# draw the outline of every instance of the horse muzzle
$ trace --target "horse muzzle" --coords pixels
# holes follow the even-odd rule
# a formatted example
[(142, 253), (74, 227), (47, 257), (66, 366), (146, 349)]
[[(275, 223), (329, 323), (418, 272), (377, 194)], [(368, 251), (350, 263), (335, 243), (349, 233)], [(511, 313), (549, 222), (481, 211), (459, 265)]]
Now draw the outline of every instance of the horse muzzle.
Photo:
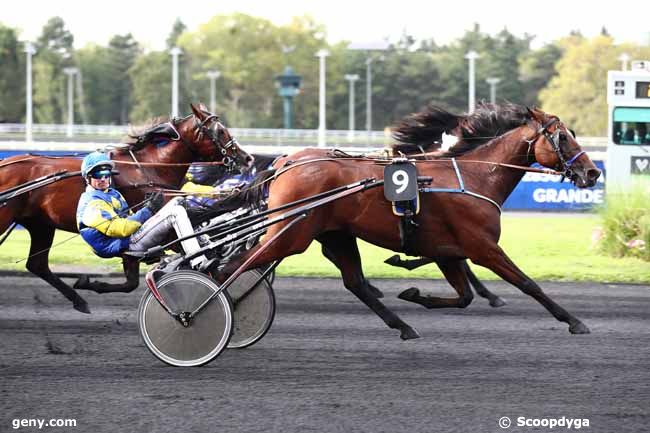
[(574, 171), (571, 177), (571, 179), (575, 186), (579, 188), (587, 188), (595, 186), (598, 179), (602, 173), (598, 168), (589, 168), (585, 170)]

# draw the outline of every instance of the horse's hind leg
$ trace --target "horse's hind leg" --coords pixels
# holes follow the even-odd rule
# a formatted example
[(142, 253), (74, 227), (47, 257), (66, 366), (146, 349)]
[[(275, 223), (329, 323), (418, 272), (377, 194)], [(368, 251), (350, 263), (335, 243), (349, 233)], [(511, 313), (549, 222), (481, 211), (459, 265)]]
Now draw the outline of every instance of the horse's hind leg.
[(86, 301), (74, 290), (49, 270), (49, 253), (53, 241), (55, 230), (53, 227), (35, 222), (21, 222), (30, 233), (31, 243), (29, 254), (26, 264), (27, 269), (47, 282), (58, 290), (69, 300), (73, 303), (73, 308), (83, 313), (90, 314), (90, 310)]
[(402, 339), (406, 340), (420, 337), (417, 331), (404, 322), (384, 305), (379, 300), (373, 293), (363, 275), (360, 256), (355, 237), (345, 232), (328, 232), (316, 237), (322, 245), (325, 256), (336, 265), (341, 272), (345, 287), (355, 295), (384, 321), (390, 328), (400, 330)]
[(126, 282), (113, 284), (99, 281), (93, 281), (91, 282), (87, 276), (81, 276), (74, 285), (74, 289), (81, 290), (89, 290), (98, 293), (115, 293), (113, 292), (129, 293), (136, 289), (139, 284), (139, 263), (137, 259), (127, 256), (122, 257), (124, 271), (126, 278)]
[[(379, 289), (370, 283), (363, 275), (360, 263), (360, 255), (359, 258), (359, 266), (360, 276), (363, 280), (365, 285), (372, 295), (378, 298), (383, 298), (384, 296), (383, 292)], [(322, 252), (325, 257), (329, 260), (336, 265), (337, 256), (323, 243), (321, 241), (322, 247)], [(356, 254), (359, 255), (355, 240), (354, 244), (356, 249)]]
[(500, 247), (496, 244), (491, 247), (481, 249), (479, 255), (471, 258), (473, 262), (482, 266), (489, 268), (502, 278), (515, 286), (528, 295), (532, 297), (545, 307), (557, 320), (569, 324), (569, 331), (574, 334), (585, 334), (590, 332), (587, 326), (548, 297), (536, 283), (526, 275), (514, 264)]
[[(478, 295), (489, 300), (489, 304), (493, 307), (500, 307), (505, 305), (505, 302), (499, 297), (488, 290), (485, 286), (476, 276), (470, 268), (466, 261), (464, 261), (465, 272), (470, 284), (476, 291)], [(422, 266), (435, 262), (435, 260), (430, 258), (424, 257), (404, 260), (398, 255), (394, 255), (384, 261), (389, 265), (406, 269), (410, 271)]]
[(468, 278), (469, 282), (479, 296), (488, 299), (490, 306), (495, 307), (500, 307), (506, 305), (505, 301), (503, 299), (489, 291), (483, 284), (476, 276), (468, 265), (467, 260), (464, 260), (462, 265)]
[(396, 254), (388, 258), (383, 262), (392, 266), (399, 267), (406, 269), (410, 271), (422, 266), (429, 264), (434, 262), (436, 260), (429, 258), (425, 257), (421, 257), (416, 259), (407, 259), (405, 260), (401, 259), (400, 255)]
[(410, 288), (399, 294), (398, 298), (419, 304), (429, 309), (438, 308), (465, 308), (471, 304), (473, 297), (463, 265), (465, 260), (441, 260), (436, 262), (447, 280), (459, 295), (457, 298), (444, 298), (427, 295), (422, 297), (418, 288)]

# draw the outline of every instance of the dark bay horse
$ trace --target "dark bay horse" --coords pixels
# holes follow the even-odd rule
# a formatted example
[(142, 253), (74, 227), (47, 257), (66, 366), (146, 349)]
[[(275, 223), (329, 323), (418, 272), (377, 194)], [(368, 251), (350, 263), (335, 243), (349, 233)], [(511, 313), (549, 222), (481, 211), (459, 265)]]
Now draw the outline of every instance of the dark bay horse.
[[(221, 122), (202, 105), (191, 105), (193, 114), (183, 118), (162, 122), (133, 137), (132, 143), (111, 152), (111, 158), (116, 161), (116, 167), (120, 174), (114, 177), (115, 186), (132, 206), (142, 202), (146, 192), (163, 188), (179, 188), (191, 161), (226, 161), (229, 165), (246, 166), (251, 165), (252, 157), (242, 150)], [(71, 301), (76, 310), (86, 313), (90, 312), (86, 301), (72, 288), (50, 271), (48, 262), (49, 250), (52, 245), (55, 229), (77, 232), (76, 211), (79, 198), (86, 185), (80, 175), (56, 182), (10, 200), (0, 210), (0, 234), (15, 222), (25, 227), (30, 234), (31, 242), (26, 268), (52, 285)], [(20, 155), (3, 160), (0, 164), (0, 192), (40, 177), (63, 170), (70, 172), (80, 171), (81, 159), (73, 158)], [(90, 282), (84, 277), (75, 284), (75, 289), (92, 290), (101, 293), (118, 291), (127, 292), (134, 290), (138, 284), (138, 261), (125, 256), (122, 261), (127, 281), (123, 284), (109, 284), (101, 282)]]
[[(510, 103), (500, 104), (492, 104), (480, 102), (473, 113), (466, 115), (457, 115), (435, 106), (429, 106), (425, 110), (408, 116), (393, 128), (393, 137), (398, 141), (390, 146), (390, 155), (395, 157), (404, 156), (424, 159), (434, 157), (430, 152), (440, 150), (443, 134), (455, 136), (459, 147), (464, 143), (469, 143), (473, 146), (478, 146), (500, 135), (525, 123), (529, 113), (526, 107)], [(463, 267), (469, 283), (481, 297), (488, 299), (490, 305), (497, 308), (506, 304), (502, 299), (488, 290), (476, 276), (466, 262)], [(427, 308), (465, 308), (471, 303), (473, 297), (471, 288), (455, 299), (439, 298), (439, 302), (429, 302)], [(345, 157), (345, 154), (337, 150), (318, 148), (308, 148), (292, 154), (291, 159), (297, 161), (334, 156)], [(390, 265), (411, 270), (435, 262), (433, 258), (422, 258), (402, 260), (399, 255), (394, 255), (384, 262)], [(368, 282), (368, 287), (380, 297), (384, 296), (381, 291)], [(419, 293), (416, 288), (412, 288), (404, 294)], [(323, 247), (323, 254), (327, 256), (327, 250)]]
[[(422, 194), (416, 239), (413, 248), (417, 255), (435, 260), (450, 283), (462, 296), (469, 288), (463, 266), (466, 259), (489, 269), (541, 303), (556, 319), (568, 323), (570, 333), (579, 334), (590, 332), (584, 324), (549, 298), (538, 285), (521, 271), (498, 245), (500, 234), (500, 209), (494, 204), (501, 205), (518, 183), (524, 172), (511, 166), (529, 166), (535, 162), (547, 167), (563, 171), (574, 184), (581, 188), (593, 186), (601, 173), (580, 147), (574, 137), (558, 118), (538, 110), (527, 110), (527, 114), (521, 125), (484, 144), (462, 142), (434, 159), (417, 161), (418, 175), (433, 177), (432, 187), (448, 188), (458, 186), (458, 177), (450, 157), (454, 157), (467, 191), (482, 195), (487, 199), (480, 199), (469, 194), (433, 193)], [(219, 278), (225, 278), (250, 257), (247, 268), (254, 268), (305, 250), (314, 239), (321, 241), (327, 256), (340, 270), (346, 287), (378, 315), (391, 328), (400, 330), (402, 339), (417, 338), (417, 332), (384, 306), (370, 289), (363, 275), (356, 237), (379, 246), (397, 251), (402, 247), (398, 220), (378, 187), (342, 199), (313, 210), (261, 254), (252, 257), (265, 243), (286, 226), (287, 221), (271, 226), (258, 245), (232, 261), (219, 273)], [(383, 178), (383, 166), (370, 161), (329, 158), (290, 166), (270, 184), (268, 204), (271, 208), (366, 178)], [(413, 293), (401, 297), (425, 306), (440, 299)], [(284, 161), (296, 159), (291, 155)], [(276, 167), (284, 163), (280, 159)]]

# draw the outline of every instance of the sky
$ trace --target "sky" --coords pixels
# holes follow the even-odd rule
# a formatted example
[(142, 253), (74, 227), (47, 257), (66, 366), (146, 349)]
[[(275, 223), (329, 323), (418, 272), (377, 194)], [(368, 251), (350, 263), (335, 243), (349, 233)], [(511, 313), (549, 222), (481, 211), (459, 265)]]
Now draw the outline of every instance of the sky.
[(519, 36), (528, 33), (536, 36), (532, 46), (537, 47), (566, 35), (573, 30), (579, 30), (587, 37), (596, 36), (604, 25), (618, 43), (627, 41), (646, 44), (650, 41), (650, 7), (642, 0), (618, 0), (614, 2), (600, 2), (593, 0), (550, 0), (530, 2), (523, 0), (471, 0), (438, 2), (434, 0), (413, 1), (409, 0), (199, 0), (162, 0), (152, 1), (130, 0), (20, 0), (12, 3), (12, 8), (4, 8), (0, 16), (1, 23), (21, 30), (21, 39), (33, 40), (39, 35), (44, 24), (51, 16), (61, 16), (75, 37), (75, 47), (79, 48), (90, 42), (106, 45), (112, 35), (130, 33), (147, 48), (157, 50), (164, 48), (165, 41), (177, 16), (185, 23), (189, 30), (194, 30), (215, 15), (240, 12), (268, 19), (279, 25), (288, 23), (292, 16), (309, 14), (326, 26), (328, 42), (333, 43), (343, 40), (354, 42), (370, 42), (386, 39), (396, 41), (405, 32), (419, 39), (433, 38), (438, 44), (445, 44), (459, 37), (476, 23), (480, 24), (482, 31), (493, 34), (505, 28)]

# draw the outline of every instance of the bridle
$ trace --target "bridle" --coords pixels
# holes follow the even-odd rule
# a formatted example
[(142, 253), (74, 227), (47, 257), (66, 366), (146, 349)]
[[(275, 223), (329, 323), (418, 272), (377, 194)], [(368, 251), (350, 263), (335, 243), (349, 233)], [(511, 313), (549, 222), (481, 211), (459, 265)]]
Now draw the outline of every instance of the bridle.
[[(557, 157), (561, 165), (561, 178), (560, 182), (563, 182), (565, 178), (573, 179), (576, 175), (572, 167), (575, 162), (581, 155), (585, 154), (585, 150), (581, 150), (567, 160), (563, 153), (560, 142), (560, 127), (563, 123), (556, 117), (551, 117), (546, 123), (541, 125), (537, 130), (535, 136), (527, 141), (529, 145), (528, 152), (529, 156), (534, 143), (540, 135), (543, 135), (550, 145)], [(549, 131), (550, 127), (557, 124), (557, 126), (553, 132)]]
[[(219, 144), (219, 131), (221, 128), (226, 129), (219, 121), (218, 115), (211, 114), (199, 123), (195, 116), (195, 129), (198, 129), (198, 139), (201, 140), (204, 133), (209, 138), (215, 147), (215, 153), (221, 153), (223, 163), (226, 167), (228, 172), (235, 170), (235, 150), (238, 146), (238, 141), (233, 137), (226, 143), (222, 145)], [(208, 127), (214, 121), (216, 128)]]

